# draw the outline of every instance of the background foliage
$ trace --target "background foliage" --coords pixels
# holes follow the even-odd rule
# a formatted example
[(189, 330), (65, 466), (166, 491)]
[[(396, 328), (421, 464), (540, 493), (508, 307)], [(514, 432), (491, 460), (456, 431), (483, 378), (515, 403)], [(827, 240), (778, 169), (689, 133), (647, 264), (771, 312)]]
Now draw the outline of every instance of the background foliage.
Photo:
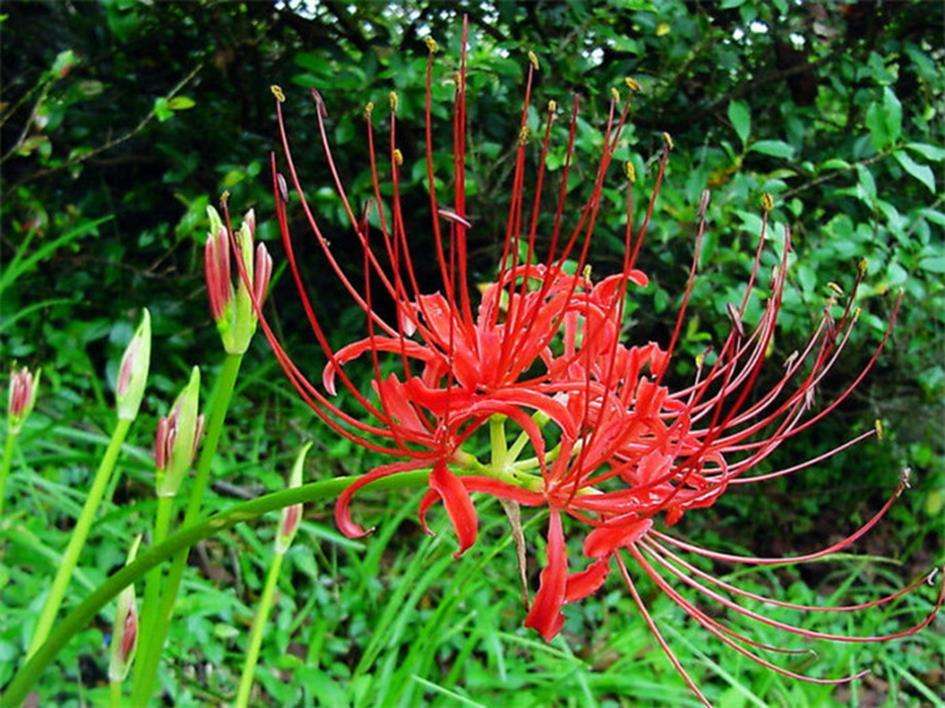
[[(422, 187), (422, 105), (427, 33), (443, 44), (434, 93), (443, 174), (448, 174), (448, 108), (463, 10), (472, 22), (470, 186), (475, 227), (472, 260), (484, 280), (494, 267), (528, 49), (539, 55), (538, 102), (583, 97), (574, 193), (587, 187), (610, 89), (631, 74), (644, 85), (618, 158), (635, 160), (640, 174), (639, 199), (649, 191), (661, 131), (672, 133), (676, 146), (642, 263), (654, 282), (631, 309), (632, 337), (665, 339), (689, 262), (699, 192), (711, 188), (710, 229), (683, 350), (693, 356), (726, 327), (725, 304), (738, 296), (757, 235), (762, 192), (776, 195), (776, 238), (788, 224), (795, 235), (791, 284), (771, 366), (801, 344), (835, 282), (848, 289), (861, 257), (870, 264), (858, 302), (865, 314), (836, 376), (819, 393), (827, 401), (866, 362), (889, 318), (893, 290), (905, 289), (905, 304), (891, 347), (853, 401), (779, 459), (809, 457), (884, 418), (891, 433), (796, 478), (730, 494), (711, 512), (686, 518), (681, 530), (710, 544), (741, 544), (763, 554), (815, 547), (869, 516), (909, 465), (915, 485), (860, 551), (904, 560), (903, 565), (859, 561), (757, 574), (759, 587), (777, 583), (791, 599), (839, 596), (851, 583), (865, 597), (941, 561), (945, 475), (942, 436), (945, 211), (942, 207), (943, 95), (942, 3), (637, 2), (431, 3), (154, 3), (106, 1), (2, 4), (2, 242), (0, 334), (4, 358), (45, 367), (38, 414), (23, 435), (14, 473), (15, 512), (0, 522), (0, 685), (11, 676), (108, 427), (115, 368), (141, 306), (152, 308), (156, 356), (144, 419), (137, 423), (111, 507), (98, 522), (72, 600), (122, 562), (126, 542), (150, 514), (151, 471), (147, 453), (153, 423), (193, 362), (211, 372), (221, 353), (206, 305), (200, 261), (208, 200), (228, 189), (236, 209), (256, 207), (262, 238), (274, 238), (267, 163), (276, 142), (270, 84), (281, 84), (304, 182), (340, 260), (356, 268), (360, 258), (324, 166), (307, 89), (317, 86), (328, 108), (335, 159), (356, 196), (366, 194), (368, 179), (361, 113), (368, 100), (384, 106), (388, 90), (398, 90), (412, 241), (421, 255), (429, 248)], [(383, 519), (378, 535), (360, 544), (338, 538), (324, 509), (312, 510), (284, 572), (277, 609), (263, 652), (259, 696), (275, 703), (500, 700), (505, 704), (688, 701), (619, 586), (569, 612), (565, 638), (547, 647), (522, 630), (512, 552), (497, 512), (478, 551), (454, 564), (447, 539), (421, 540), (403, 499), (368, 500), (362, 513)], [(195, 550), (162, 682), (181, 705), (231, 697), (243, 641), (268, 557), (270, 527), (242, 528)], [(821, 648), (813, 670), (843, 674), (855, 663), (876, 669), (876, 676), (838, 691), (787, 682), (713, 647), (651, 592), (659, 615), (713, 698), (723, 705), (934, 701), (945, 693), (941, 627), (901, 646)], [(216, 478), (214, 505), (279, 487), (294, 446), (314, 436), (310, 478), (363, 470), (370, 460), (333, 437), (297, 404), (261, 342), (244, 373)], [(42, 689), (44, 699), (70, 703), (99, 696), (108, 620), (104, 618), (71, 646)], [(305, 260), (309, 278), (340, 344), (360, 334), (361, 323), (313, 248)], [(617, 174), (608, 185), (593, 261), (604, 273), (618, 262), (622, 198)], [(276, 273), (279, 325), (310, 367), (319, 366), (290, 287)], [(878, 612), (877, 628), (898, 620)], [(561, 149), (548, 162), (560, 168)]]

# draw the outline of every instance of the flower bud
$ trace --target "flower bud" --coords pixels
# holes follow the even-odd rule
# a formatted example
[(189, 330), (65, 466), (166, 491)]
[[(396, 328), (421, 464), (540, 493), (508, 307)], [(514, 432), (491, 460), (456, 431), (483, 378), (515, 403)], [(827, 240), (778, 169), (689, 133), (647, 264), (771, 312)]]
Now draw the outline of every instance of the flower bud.
[(12, 370), (9, 384), (8, 403), (8, 430), (10, 434), (18, 434), (26, 420), (32, 412), (38, 391), (38, 387), (41, 376), (41, 368), (34, 374), (25, 367), (18, 370)]
[(238, 271), (236, 289), (232, 283), (229, 234), (219, 215), (213, 207), (208, 207), (210, 229), (205, 246), (205, 277), (211, 312), (221, 336), (225, 350), (232, 354), (241, 354), (245, 352), (255, 332), (257, 323), (256, 309), (253, 303), (261, 305), (266, 295), (272, 270), (272, 260), (264, 244), (254, 244), (256, 221), (254, 211), (250, 210), (244, 217), (241, 227), (235, 235), (237, 253), (249, 284), (248, 289)]
[(148, 310), (144, 309), (140, 324), (128, 345), (121, 360), (116, 387), (116, 403), (119, 420), (134, 420), (138, 413), (143, 396), (148, 375), (151, 349), (151, 339), (150, 316)]
[[(302, 517), (303, 505), (299, 503), (283, 508), (279, 528), (275, 542), (275, 553), (284, 554), (290, 546), (296, 533)], [(297, 456), (290, 475), (288, 488), (296, 488), (301, 486), (305, 456), (313, 443), (308, 443), (302, 447)]]
[(154, 455), (157, 472), (156, 479), (158, 497), (174, 497), (186, 472), (191, 465), (196, 452), (202, 425), (202, 416), (198, 416), (200, 375), (198, 367), (194, 367), (189, 381), (176, 400), (169, 414), (159, 420), (156, 431)]
[[(126, 678), (132, 664), (137, 647), (138, 631), (138, 615), (134, 585), (132, 584), (122, 589), (117, 598), (117, 604), (110, 646), (110, 658), (108, 672), (109, 681), (113, 683), (121, 682)], [(126, 562), (126, 566), (134, 561), (141, 539), (139, 534), (133, 542)]]

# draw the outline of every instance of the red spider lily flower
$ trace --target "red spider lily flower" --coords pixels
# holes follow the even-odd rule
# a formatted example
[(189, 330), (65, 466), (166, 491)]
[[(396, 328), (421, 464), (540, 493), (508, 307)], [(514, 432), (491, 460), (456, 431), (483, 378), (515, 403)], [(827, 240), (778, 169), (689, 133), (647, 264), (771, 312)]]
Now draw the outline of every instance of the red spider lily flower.
[[(328, 138), (327, 109), (317, 91), (313, 93), (321, 145), (338, 195), (363, 258), (359, 286), (342, 268), (303, 193), (282, 115), (283, 91), (273, 86), (285, 175), (271, 157), (276, 214), (289, 268), (311, 330), (326, 358), (320, 388), (303, 374), (273, 332), (253, 295), (258, 320), (288, 378), (315, 413), (338, 433), (368, 449), (395, 458), (361, 476), (340, 495), (334, 513), (339, 530), (354, 538), (367, 532), (350, 518), (353, 495), (376, 478), (429, 468), (429, 487), (418, 508), (422, 528), (432, 507), (441, 501), (463, 552), (476, 543), (477, 519), (472, 494), (486, 494), (520, 505), (548, 510), (547, 560), (525, 622), (550, 641), (563, 627), (562, 607), (597, 592), (615, 565), (659, 645), (696, 695), (705, 699), (661, 634), (628, 573), (627, 557), (688, 615), (726, 645), (778, 673), (817, 683), (840, 683), (860, 675), (823, 679), (804, 676), (771, 662), (754, 651), (794, 652), (754, 640), (699, 608), (685, 593), (696, 592), (737, 614), (809, 638), (843, 641), (884, 641), (911, 635), (929, 624), (945, 600), (945, 585), (929, 614), (911, 627), (882, 636), (856, 637), (809, 631), (747, 609), (729, 596), (767, 600), (702, 572), (679, 554), (684, 551), (726, 563), (766, 564), (811, 561), (847, 548), (876, 525), (902, 491), (903, 484), (866, 524), (824, 550), (782, 559), (733, 556), (697, 546), (658, 528), (674, 526), (686, 512), (712, 506), (731, 485), (759, 482), (803, 470), (875, 434), (870, 430), (815, 457), (769, 473), (753, 471), (786, 441), (810, 428), (842, 404), (875, 364), (889, 338), (899, 305), (894, 307), (884, 336), (860, 373), (835, 398), (815, 408), (816, 393), (846, 347), (860, 312), (853, 306), (864, 268), (842, 307), (829, 301), (806, 345), (790, 356), (773, 383), (761, 389), (763, 365), (769, 356), (787, 281), (791, 240), (788, 228), (771, 274), (762, 269), (773, 202), (765, 196), (761, 231), (743, 298), (727, 308), (732, 327), (718, 350), (698, 357), (693, 382), (681, 388), (666, 383), (698, 274), (699, 251), (707, 225), (708, 193), (701, 199), (692, 265), (668, 342), (628, 346), (620, 341), (626, 300), (648, 280), (636, 267), (673, 145), (666, 134), (648, 202), (638, 215), (632, 189), (636, 171), (628, 163), (623, 258), (619, 272), (594, 282), (587, 261), (602, 202), (602, 192), (630, 107), (613, 92), (589, 196), (576, 208), (569, 205), (568, 179), (573, 159), (579, 102), (573, 102), (550, 228), (541, 232), (544, 257), (539, 258), (539, 224), (546, 182), (546, 162), (558, 106), (550, 103), (537, 147), (538, 163), (531, 200), (526, 195), (527, 120), (538, 59), (530, 56), (497, 279), (485, 285), (475, 312), (467, 260), (467, 240), (477, 221), (466, 205), (466, 24), (453, 105), (453, 193), (447, 206), (436, 189), (431, 126), (435, 43), (429, 42), (425, 100), (426, 175), (439, 293), (421, 293), (400, 199), (399, 183), (404, 157), (397, 145), (397, 96), (391, 93), (386, 158), (380, 162), (374, 136), (373, 104), (364, 111), (373, 198), (357, 213), (336, 168)], [(336, 351), (329, 344), (298, 265), (289, 224), (290, 185), (319, 250), (366, 320), (366, 336)], [(891, 603), (919, 586), (922, 580), (869, 603), (818, 609), (770, 599), (770, 604), (801, 611), (853, 612)], [(370, 360), (372, 392), (367, 395), (346, 373), (346, 364), (361, 356)], [(493, 460), (483, 464), (463, 446), (489, 423)], [(572, 573), (565, 528), (581, 527), (584, 561)], [(763, 284), (769, 293), (753, 328), (745, 320), (751, 296)], [(394, 304), (394, 316), (387, 321), (375, 308), (374, 282)], [(339, 384), (367, 418), (349, 413), (336, 399)], [(390, 203), (382, 198), (380, 170), (391, 175)], [(510, 447), (504, 438), (507, 423), (520, 431)], [(238, 262), (241, 278), (249, 283), (247, 269)], [(378, 234), (368, 229), (373, 214)]]

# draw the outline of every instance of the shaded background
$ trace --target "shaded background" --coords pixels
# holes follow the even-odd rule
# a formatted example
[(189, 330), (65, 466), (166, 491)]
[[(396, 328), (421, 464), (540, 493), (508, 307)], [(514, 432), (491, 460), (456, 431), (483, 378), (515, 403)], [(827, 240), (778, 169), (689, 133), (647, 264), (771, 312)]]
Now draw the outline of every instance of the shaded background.
[[(638, 200), (649, 193), (662, 130), (677, 144), (641, 263), (654, 281), (630, 307), (629, 337), (665, 341), (691, 256), (694, 215), (702, 188), (711, 188), (710, 232), (675, 375), (686, 377), (693, 356), (726, 330), (725, 303), (739, 298), (757, 235), (762, 192), (776, 196), (775, 223), (793, 229), (796, 256), (770, 371), (805, 340), (834, 283), (848, 289), (860, 258), (870, 263), (857, 303), (865, 311), (849, 349), (817, 397), (826, 402), (864, 365), (889, 319), (894, 290), (905, 289), (905, 303), (892, 343), (872, 376), (836, 415), (774, 458), (775, 465), (815, 455), (884, 419), (889, 435), (794, 478), (729, 494), (714, 510), (686, 518), (682, 530), (703, 542), (743, 544), (761, 555), (822, 546), (878, 508), (907, 465), (915, 475), (913, 489), (858, 550), (905, 561), (794, 569), (766, 579), (799, 592), (831, 593), (851, 577), (867, 589), (914, 575), (942, 559), (943, 453), (944, 212), (942, 194), (942, 3), (635, 2), (435, 3), (140, 3), (112, 1), (2, 3), (2, 248), (0, 334), (4, 360), (44, 366), (44, 389), (18, 488), (30, 513), (5, 524), (0, 586), (6, 611), (0, 621), (0, 682), (8, 679), (49, 569), (70, 528), (76, 488), (84, 489), (95, 442), (107, 428), (114, 370), (141, 306), (152, 309), (156, 355), (145, 413), (162, 413), (192, 362), (210, 372), (220, 359), (218, 339), (208, 315), (200, 262), (207, 204), (226, 189), (235, 209), (256, 208), (262, 238), (275, 239), (267, 163), (276, 138), (270, 83), (283, 86), (290, 132), (308, 194), (338, 257), (357, 274), (360, 261), (323, 160), (307, 89), (317, 87), (327, 104), (334, 157), (358, 204), (370, 187), (361, 113), (369, 100), (386, 116), (387, 93), (398, 90), (406, 211), (422, 280), (434, 287), (423, 182), (422, 107), (427, 34), (441, 43), (434, 89), (439, 174), (449, 188), (449, 111), (462, 11), (470, 17), (470, 209), (475, 225), (470, 248), (477, 281), (490, 278), (499, 247), (528, 50), (540, 57), (535, 106), (583, 98), (571, 192), (576, 203), (591, 181), (610, 89), (629, 74), (644, 86), (617, 157), (638, 165)], [(434, 577), (412, 606), (418, 621), (384, 635), (387, 596), (411, 573), (408, 562), (419, 540), (411, 520), (389, 521), (394, 538), (367, 541), (367, 565), (360, 544), (339, 545), (321, 509), (306, 527), (318, 550), (294, 554), (280, 601), (283, 611), (262, 660), (282, 669), (261, 681), (269, 701), (295, 702), (321, 695), (356, 701), (388, 691), (404, 700), (442, 696), (409, 676), (449, 685), (480, 701), (517, 686), (524, 701), (617, 700), (669, 674), (618, 588), (570, 614), (566, 641), (583, 663), (578, 666), (523, 643), (509, 552), (463, 600), (477, 619), (426, 649), (421, 664), (410, 664), (422, 620), (456, 581), (453, 569)], [(227, 697), (266, 554), (248, 530), (199, 548), (192, 559), (191, 611), (173, 632), (166, 689), (179, 702)], [(285, 459), (300, 440), (314, 435), (321, 452), (309, 476), (362, 471), (372, 459), (335, 438), (296, 405), (261, 340), (250, 355), (218, 472), (217, 503), (279, 487)], [(660, 611), (753, 696), (766, 702), (893, 701), (942, 695), (945, 678), (925, 637), (893, 650), (839, 650), (819, 666), (847, 671), (850, 656), (876, 666), (879, 677), (836, 692), (795, 686), (705, 648), (702, 635), (660, 604)], [(131, 457), (87, 562), (90, 581), (121, 561), (127, 536), (146, 516), (151, 481), (146, 455), (151, 427), (146, 417), (136, 425), (138, 454)], [(362, 323), (317, 253), (302, 246), (306, 272), (337, 345), (361, 335)], [(44, 687), (50, 697), (76, 697), (75, 676), (91, 690), (101, 681), (102, 623), (65, 652), (61, 675)], [(623, 213), (620, 175), (609, 180), (592, 260), (602, 274), (619, 264)], [(321, 365), (289, 283), (278, 269), (273, 294), (281, 330), (310, 371)], [(711, 696), (734, 704), (751, 699), (702, 660), (694, 655)], [(564, 120), (548, 168), (561, 168)], [(496, 629), (519, 640), (485, 638), (491, 610)], [(369, 504), (368, 514), (404, 505), (397, 499)], [(299, 243), (309, 243), (296, 206), (293, 213)], [(443, 544), (427, 549), (431, 563), (450, 550)]]

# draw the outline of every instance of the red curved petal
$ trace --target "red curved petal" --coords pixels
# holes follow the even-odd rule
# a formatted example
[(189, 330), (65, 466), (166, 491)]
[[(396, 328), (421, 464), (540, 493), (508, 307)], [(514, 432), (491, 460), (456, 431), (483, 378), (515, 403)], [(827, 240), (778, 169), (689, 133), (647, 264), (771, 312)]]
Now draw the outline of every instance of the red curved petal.
[(539, 589), (525, 621), (525, 626), (537, 630), (546, 641), (550, 641), (561, 629), (564, 619), (561, 608), (565, 601), (567, 578), (567, 560), (560, 515), (556, 509), (552, 509), (550, 513), (547, 548), (548, 563), (541, 573)]
[(601, 526), (592, 531), (586, 538), (584, 544), (584, 554), (592, 558), (606, 558), (619, 548), (633, 544), (652, 528), (652, 519), (634, 519), (627, 523), (615, 526)]
[(367, 531), (353, 521), (350, 515), (350, 503), (355, 493), (363, 487), (378, 479), (402, 472), (419, 469), (429, 464), (423, 461), (410, 461), (408, 462), (398, 462), (380, 466), (361, 476), (346, 488), (338, 497), (334, 511), (335, 522), (340, 531), (349, 538), (358, 538), (367, 535)]
[(475, 509), (467, 490), (460, 479), (449, 471), (444, 461), (435, 464), (429, 480), (430, 486), (439, 496), (443, 502), (459, 542), (460, 550), (453, 556), (458, 557), (470, 547), (476, 541), (478, 521)]
[(587, 597), (597, 592), (605, 581), (610, 569), (610, 558), (606, 557), (593, 563), (583, 571), (569, 575), (567, 579), (565, 595), (565, 602), (570, 603)]

